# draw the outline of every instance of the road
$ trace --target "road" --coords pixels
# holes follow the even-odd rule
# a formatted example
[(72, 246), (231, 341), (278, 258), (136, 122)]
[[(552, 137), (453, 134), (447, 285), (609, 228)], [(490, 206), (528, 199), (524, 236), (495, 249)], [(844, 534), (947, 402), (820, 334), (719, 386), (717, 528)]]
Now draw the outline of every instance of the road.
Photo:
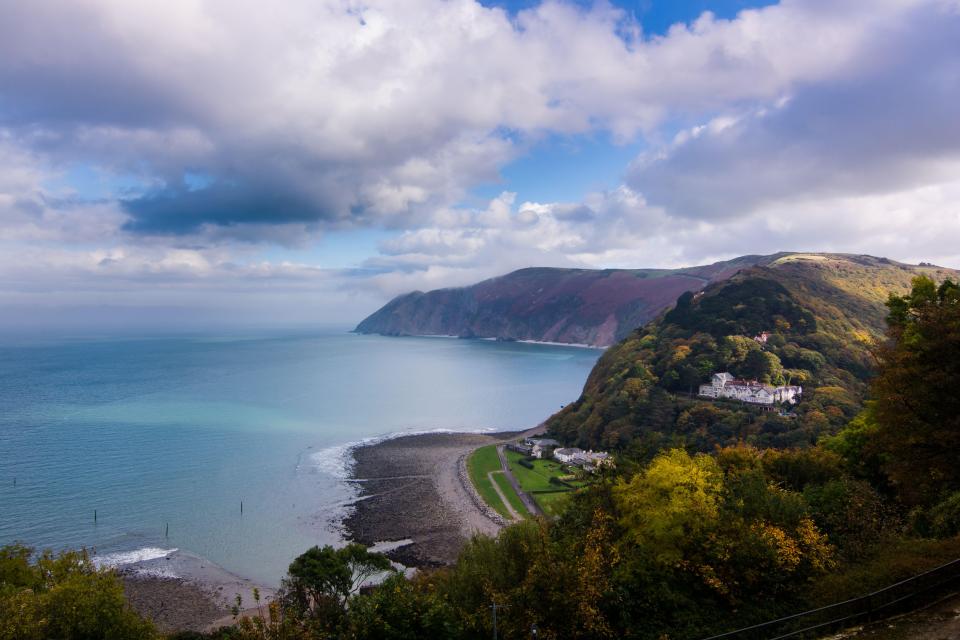
[(495, 491), (506, 508), (509, 513), (511, 519), (518, 522), (524, 518), (515, 510), (505, 494), (495, 480), (494, 474), (499, 473), (504, 473), (501, 471), (489, 471), (487, 476)]
[(531, 496), (522, 490), (518, 482), (510, 469), (504, 453), (504, 445), (497, 445), (497, 451), (500, 462), (505, 475), (514, 490), (529, 513), (539, 516), (545, 516), (543, 511)]
[(955, 594), (942, 599), (921, 610), (870, 624), (829, 636), (822, 640), (954, 640), (960, 637), (960, 595)]

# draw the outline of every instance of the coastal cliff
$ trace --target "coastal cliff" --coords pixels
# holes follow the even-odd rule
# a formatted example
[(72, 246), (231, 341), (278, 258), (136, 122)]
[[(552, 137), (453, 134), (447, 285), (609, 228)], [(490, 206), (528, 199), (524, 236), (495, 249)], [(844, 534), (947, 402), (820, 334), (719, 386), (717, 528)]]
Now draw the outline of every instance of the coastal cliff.
[(396, 336), (409, 335), (436, 335), (555, 342), (605, 347), (615, 343), (674, 303), (683, 292), (701, 290), (710, 283), (730, 278), (741, 269), (768, 263), (784, 254), (771, 256), (746, 256), (709, 265), (678, 269), (603, 269), (526, 268), (467, 287), (413, 292), (399, 296), (361, 322), (356, 328), (357, 332)]

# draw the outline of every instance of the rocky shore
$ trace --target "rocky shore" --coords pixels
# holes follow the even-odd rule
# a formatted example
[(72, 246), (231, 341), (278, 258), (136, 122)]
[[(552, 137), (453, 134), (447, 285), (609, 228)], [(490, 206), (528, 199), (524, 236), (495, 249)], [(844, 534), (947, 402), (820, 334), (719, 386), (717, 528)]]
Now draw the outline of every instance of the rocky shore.
[(126, 598), (132, 608), (142, 616), (152, 621), (161, 632), (168, 633), (176, 631), (205, 631), (217, 621), (226, 618), (229, 614), (229, 609), (221, 604), (205, 590), (180, 578), (171, 578), (128, 574), (122, 576)]
[(236, 597), (240, 596), (243, 608), (247, 610), (255, 605), (253, 594), (255, 588), (264, 603), (274, 596), (274, 589), (258, 585), (249, 580), (237, 576), (203, 558), (184, 552), (176, 551), (165, 556), (128, 564), (117, 570), (123, 581), (126, 598), (134, 610), (154, 623), (161, 632), (212, 630), (233, 623), (231, 609), (236, 603)]
[[(466, 458), (478, 447), (501, 442), (519, 436), (520, 432), (488, 434), (468, 433), (434, 433), (405, 436), (355, 448), (352, 453), (355, 461), (350, 479), (360, 490), (353, 512), (343, 522), (348, 539), (373, 547), (404, 566), (421, 568), (442, 566), (453, 562), (469, 537), (475, 534), (496, 535), (504, 523), (503, 518), (484, 503), (470, 483), (466, 468)], [(237, 594), (241, 595), (244, 609), (253, 606), (253, 583), (233, 575), (203, 559), (180, 551), (163, 557), (126, 566), (120, 571), (128, 600), (133, 608), (154, 622), (162, 632), (212, 630), (232, 623), (231, 607)], [(264, 603), (274, 596), (273, 589), (259, 587)], [(527, 435), (539, 431), (539, 427), (523, 433)]]
[(433, 433), (401, 437), (354, 449), (355, 462), (352, 477), (361, 492), (353, 513), (343, 523), (350, 539), (368, 545), (386, 541), (405, 540), (413, 541), (388, 552), (390, 558), (410, 567), (432, 567), (452, 563), (467, 539), (475, 533), (495, 535), (504, 522), (476, 496), (466, 476), (465, 457), (477, 447), (500, 442), (515, 434)]

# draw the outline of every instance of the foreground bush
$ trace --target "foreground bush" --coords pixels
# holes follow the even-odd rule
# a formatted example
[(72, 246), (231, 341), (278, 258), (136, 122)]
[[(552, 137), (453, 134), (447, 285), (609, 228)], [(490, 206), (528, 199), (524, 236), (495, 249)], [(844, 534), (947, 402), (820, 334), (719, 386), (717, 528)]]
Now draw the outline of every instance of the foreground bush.
[(156, 638), (152, 624), (139, 617), (126, 603), (121, 582), (112, 571), (96, 569), (85, 552), (66, 552), (56, 555), (47, 551), (35, 557), (31, 548), (20, 545), (11, 545), (0, 548), (0, 640), (45, 640), (51, 638), (62, 640), (142, 640)]

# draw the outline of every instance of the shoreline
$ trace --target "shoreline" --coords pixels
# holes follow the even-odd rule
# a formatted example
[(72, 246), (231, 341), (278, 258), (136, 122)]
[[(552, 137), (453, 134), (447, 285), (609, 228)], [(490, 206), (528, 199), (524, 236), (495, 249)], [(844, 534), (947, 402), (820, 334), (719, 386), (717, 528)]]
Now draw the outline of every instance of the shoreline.
[(571, 343), (551, 341), (545, 341), (529, 339), (503, 339), (495, 337), (469, 336), (462, 336), (449, 334), (405, 334), (399, 335), (385, 334), (373, 332), (358, 332), (354, 330), (349, 332), (358, 335), (376, 335), (384, 337), (401, 338), (435, 338), (448, 339), (477, 340), (495, 342), (527, 344), (588, 349), (603, 351), (609, 349), (611, 345), (603, 346), (584, 343)]
[[(345, 542), (358, 542), (384, 554), (405, 570), (442, 567), (454, 562), (463, 546), (473, 534), (493, 536), (507, 523), (478, 496), (467, 474), (466, 459), (476, 448), (542, 432), (545, 424), (530, 429), (514, 431), (457, 431), (445, 429), (390, 433), (343, 445), (347, 475), (343, 481), (354, 486), (357, 494), (341, 524)], [(238, 594), (242, 597), (242, 616), (258, 612), (252, 594), (255, 587), (260, 593), (262, 607), (276, 595), (276, 588), (259, 585), (190, 552), (173, 549), (162, 555), (113, 565), (123, 584), (128, 603), (141, 615), (153, 621), (161, 632), (212, 631), (235, 622), (231, 609)]]
[(402, 541), (406, 543), (385, 553), (390, 559), (407, 567), (424, 568), (444, 566), (454, 562), (466, 541), (474, 534), (495, 536), (504, 525), (504, 521), (477, 496), (466, 474), (466, 457), (479, 446), (500, 443), (524, 435), (531, 435), (544, 429), (543, 423), (532, 429), (498, 433), (438, 432), (404, 435), (354, 447), (351, 451), (354, 459), (349, 479), (360, 491), (352, 512), (342, 521), (348, 540), (369, 546), (390, 541)]
[(265, 604), (275, 596), (276, 590), (232, 573), (204, 558), (190, 553), (174, 549), (165, 555), (123, 564), (114, 567), (123, 584), (126, 597), (130, 606), (142, 616), (151, 620), (162, 633), (169, 633), (179, 631), (210, 631), (233, 623), (232, 609), (239, 595), (245, 613), (256, 607), (253, 590), (259, 591), (261, 604)]

